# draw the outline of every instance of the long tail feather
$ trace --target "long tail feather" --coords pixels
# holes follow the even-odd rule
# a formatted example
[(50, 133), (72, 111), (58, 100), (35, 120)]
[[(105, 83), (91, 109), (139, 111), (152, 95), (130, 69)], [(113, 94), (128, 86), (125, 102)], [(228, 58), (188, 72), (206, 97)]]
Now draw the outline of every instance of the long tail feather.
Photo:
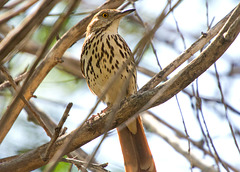
[[(147, 141), (141, 119), (138, 115), (137, 119), (134, 119), (131, 123), (126, 125), (122, 128), (117, 130), (118, 132), (120, 142), (123, 154), (126, 172), (155, 172), (156, 170), (154, 161), (149, 147)], [(135, 125), (135, 127), (132, 126)]]

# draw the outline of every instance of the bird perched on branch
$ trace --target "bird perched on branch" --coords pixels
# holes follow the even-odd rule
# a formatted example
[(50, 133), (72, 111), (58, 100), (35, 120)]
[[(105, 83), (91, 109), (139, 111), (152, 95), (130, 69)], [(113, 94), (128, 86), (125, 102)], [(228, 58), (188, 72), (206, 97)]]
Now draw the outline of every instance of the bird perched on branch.
[[(121, 18), (133, 12), (134, 9), (123, 11), (112, 9), (104, 9), (97, 13), (92, 19), (87, 28), (86, 37), (83, 45), (80, 63), (82, 73), (85, 77), (90, 90), (98, 96), (104, 102), (110, 107), (114, 106), (115, 104), (119, 104), (120, 100), (133, 94), (137, 91), (136, 76), (136, 68), (132, 52), (123, 38), (118, 33), (118, 27)], [(155, 166), (150, 149), (149, 148), (140, 117), (139, 116), (135, 119), (133, 119), (122, 127), (117, 129), (124, 159), (125, 169), (128, 172), (140, 172), (145, 171), (152, 172), (156, 171)]]

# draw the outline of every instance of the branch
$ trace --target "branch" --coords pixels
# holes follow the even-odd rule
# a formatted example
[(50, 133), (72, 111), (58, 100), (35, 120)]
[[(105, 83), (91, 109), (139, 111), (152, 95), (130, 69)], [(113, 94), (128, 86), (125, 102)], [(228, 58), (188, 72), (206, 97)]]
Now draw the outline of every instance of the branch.
[[(174, 77), (157, 87), (144, 92), (138, 92), (122, 102), (121, 108), (115, 113), (115, 120), (111, 125), (111, 129), (112, 129), (120, 125), (135, 114), (136, 114), (152, 107), (159, 105), (164, 102), (165, 102), (183, 89), (187, 86), (210, 67), (228, 48), (235, 39), (240, 31), (240, 5), (238, 5), (214, 41), (195, 59), (190, 63), (176, 75)], [(111, 109), (109, 109), (100, 118), (92, 120), (91, 126), (86, 123), (81, 126), (81, 129), (73, 139), (64, 153), (66, 154), (85, 144), (104, 133), (105, 129), (103, 126), (107, 123), (113, 114)], [(42, 158), (49, 143), (48, 143), (41, 146), (7, 162), (0, 164), (0, 171), (9, 170), (12, 166), (16, 172), (21, 171), (29, 171), (40, 167), (48, 163), (42, 160)], [(64, 135), (57, 140), (53, 146), (49, 156), (51, 158), (54, 154), (75, 131), (75, 130), (68, 134)]]
[(55, 129), (55, 131), (52, 137), (51, 138), (50, 143), (49, 143), (43, 158), (45, 161), (50, 157), (48, 157), (52, 147), (54, 143), (60, 135), (62, 133), (60, 133), (62, 130), (63, 124), (64, 124), (66, 120), (69, 115), (69, 112), (73, 104), (71, 103), (69, 103), (66, 108), (64, 113), (60, 121)]
[[(19, 82), (25, 78), (26, 78), (26, 77), (28, 73), (26, 72), (25, 72), (21, 74), (14, 79), (14, 83), (18, 83)], [(11, 85), (10, 81), (6, 80), (4, 82), (0, 84), (0, 91), (7, 87), (10, 87)]]
[[(93, 168), (94, 169), (95, 169), (99, 172), (107, 172), (109, 171), (103, 168), (107, 167), (108, 163), (100, 164), (90, 163), (89, 166)], [(80, 166), (83, 166), (87, 164), (87, 162), (78, 160), (71, 158), (66, 158), (61, 160), (64, 162), (65, 162), (77, 164)]]

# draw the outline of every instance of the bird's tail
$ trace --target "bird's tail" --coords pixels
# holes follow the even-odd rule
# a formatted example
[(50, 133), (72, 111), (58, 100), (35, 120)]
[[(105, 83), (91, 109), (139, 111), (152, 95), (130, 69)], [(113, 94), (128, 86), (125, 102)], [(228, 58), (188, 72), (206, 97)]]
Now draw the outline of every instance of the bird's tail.
[(125, 125), (123, 128), (117, 129), (121, 146), (122, 151), (124, 159), (125, 169), (126, 172), (155, 172), (156, 170), (154, 161), (145, 135), (144, 130), (140, 116), (138, 116), (138, 117), (129, 123), (127, 124), (123, 124)]

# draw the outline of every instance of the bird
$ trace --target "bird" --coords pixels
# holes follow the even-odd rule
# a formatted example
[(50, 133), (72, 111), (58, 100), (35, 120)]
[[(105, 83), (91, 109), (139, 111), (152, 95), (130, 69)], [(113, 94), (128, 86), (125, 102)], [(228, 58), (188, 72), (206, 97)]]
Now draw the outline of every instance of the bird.
[[(116, 9), (104, 9), (95, 14), (88, 26), (87, 25), (86, 36), (82, 47), (82, 51), (80, 59), (80, 65), (81, 71), (87, 82), (89, 89), (105, 103), (107, 104), (107, 107), (111, 107), (121, 99), (129, 97), (137, 91), (136, 67), (133, 55), (127, 43), (118, 33), (119, 21), (125, 16), (135, 11), (135, 9), (124, 10), (124, 11)], [(155, 172), (156, 170), (155, 164), (146, 137), (140, 116), (139, 116), (124, 124), (122, 128), (118, 127), (117, 131), (119, 138), (123, 156), (125, 168), (125, 172)], [(107, 89), (106, 93), (103, 95), (105, 89)]]

